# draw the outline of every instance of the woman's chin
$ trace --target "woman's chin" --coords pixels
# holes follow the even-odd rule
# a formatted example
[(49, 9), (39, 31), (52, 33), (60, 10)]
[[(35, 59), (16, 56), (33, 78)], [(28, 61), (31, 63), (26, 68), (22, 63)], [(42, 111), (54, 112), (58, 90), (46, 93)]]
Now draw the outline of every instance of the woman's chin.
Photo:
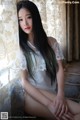
[(29, 34), (33, 31), (29, 30), (24, 30), (24, 32), (27, 34)]
[(30, 31), (23, 31), (27, 34), (30, 34), (32, 32)]

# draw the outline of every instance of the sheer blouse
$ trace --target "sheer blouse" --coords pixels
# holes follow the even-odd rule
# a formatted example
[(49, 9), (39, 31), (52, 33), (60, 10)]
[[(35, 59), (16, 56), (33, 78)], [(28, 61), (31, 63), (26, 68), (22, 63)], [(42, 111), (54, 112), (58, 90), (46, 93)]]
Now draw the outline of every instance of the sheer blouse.
[[(34, 54), (31, 52), (30, 52), (33, 63), (32, 69), (34, 77), (34, 79), (32, 79), (32, 76), (31, 78), (29, 74), (28, 78), (29, 82), (34, 86), (37, 88), (45, 89), (50, 91), (54, 92), (56, 88), (56, 79), (53, 84), (54, 85), (51, 85), (51, 81), (49, 77), (46, 72), (46, 65), (44, 60), (41, 54), (38, 50), (34, 51), (37, 53), (35, 54)], [(58, 42), (56, 40), (52, 46), (51, 46), (55, 53), (56, 58), (57, 60), (61, 60), (64, 59), (64, 58), (61, 47), (60, 46)], [(28, 72), (27, 63), (25, 56), (21, 50), (20, 51), (17, 56), (19, 63), (19, 69), (23, 70), (27, 70)], [(28, 40), (28, 44), (31, 48), (35, 49), (35, 48)]]

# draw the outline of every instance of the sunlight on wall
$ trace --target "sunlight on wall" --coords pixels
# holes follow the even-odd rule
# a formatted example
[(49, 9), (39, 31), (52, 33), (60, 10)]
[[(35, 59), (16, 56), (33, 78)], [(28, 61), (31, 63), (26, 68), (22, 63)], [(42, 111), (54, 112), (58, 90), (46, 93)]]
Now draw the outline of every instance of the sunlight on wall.
[(1, 32), (0, 37), (0, 70), (2, 67), (2, 69), (10, 65), (15, 57), (16, 48), (18, 48), (18, 31), (17, 18), (16, 5), (12, 4), (8, 4), (8, 6), (6, 2), (6, 5), (4, 1), (2, 5), (0, 5), (0, 19), (1, 17), (0, 22), (0, 27), (1, 25), (0, 34)]
[[(13, 64), (15, 59), (16, 59), (16, 51), (18, 51), (19, 47), (18, 43), (19, 44), (18, 40), (19, 42), (18, 33), (18, 28), (17, 13), (16, 4), (16, 0), (0, 0), (0, 85), (1, 87), (7, 84), (12, 78), (10, 76), (11, 69), (12, 65)], [(13, 74), (13, 78), (15, 77)]]

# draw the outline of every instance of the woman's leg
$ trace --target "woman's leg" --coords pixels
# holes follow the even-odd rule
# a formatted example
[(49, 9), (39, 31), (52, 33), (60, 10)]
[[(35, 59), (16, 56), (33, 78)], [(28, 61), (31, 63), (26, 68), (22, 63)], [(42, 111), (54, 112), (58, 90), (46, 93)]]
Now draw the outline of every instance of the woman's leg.
[[(80, 120), (80, 104), (78, 103), (67, 99), (67, 103), (69, 108), (72, 113), (73, 115), (74, 113), (74, 119), (76, 120)], [(49, 99), (53, 100), (55, 96), (56, 95), (52, 95), (54, 94), (47, 91), (39, 90), (45, 95), (47, 96), (45, 97), (49, 97)]]
[(72, 101), (71, 100), (67, 100), (67, 101), (69, 108), (74, 115), (75, 120), (80, 120), (80, 104)]
[(25, 94), (25, 112), (26, 112), (31, 115), (34, 116), (48, 118), (53, 118), (53, 116), (48, 110), (48, 109), (41, 104), (35, 100), (29, 95), (26, 93)]
[[(47, 117), (52, 118), (53, 118), (53, 115), (48, 111), (49, 110), (45, 108), (47, 107), (45, 107), (31, 97), (27, 94), (25, 94), (25, 111), (30, 114), (36, 116), (45, 117), (49, 118)], [(67, 100), (67, 101), (69, 108), (74, 115), (75, 116), (75, 120), (80, 120), (80, 104), (77, 103), (70, 100)], [(54, 100), (55, 96), (54, 94), (44, 90), (40, 89), (39, 89), (41, 93), (42, 91), (42, 95), (43, 94), (48, 97), (50, 98), (48, 99)]]

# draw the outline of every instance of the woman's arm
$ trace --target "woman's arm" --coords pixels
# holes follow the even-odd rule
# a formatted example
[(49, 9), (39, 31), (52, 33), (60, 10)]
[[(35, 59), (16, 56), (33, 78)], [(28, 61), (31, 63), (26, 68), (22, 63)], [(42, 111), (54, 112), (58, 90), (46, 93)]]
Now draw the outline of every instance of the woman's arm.
[(57, 80), (58, 90), (57, 94), (60, 95), (64, 97), (64, 68), (63, 70), (62, 60), (57, 60), (59, 69), (58, 68), (57, 75)]
[(50, 46), (51, 46), (55, 53), (56, 58), (58, 65), (58, 70), (56, 74), (57, 80), (58, 89), (57, 94), (54, 100), (54, 104), (56, 105), (58, 109), (56, 115), (60, 115), (64, 113), (64, 111), (67, 112), (68, 110), (67, 111), (67, 106), (65, 102), (64, 91), (64, 72), (62, 63), (62, 59), (64, 59), (64, 57), (62, 53), (62, 51), (57, 41), (52, 37), (48, 37)]
[(68, 108), (64, 95), (64, 71), (62, 63), (62, 60), (57, 60), (58, 64), (57, 78), (57, 90), (58, 88), (57, 94), (55, 98), (54, 102), (58, 107), (58, 109), (56, 113), (57, 117), (58, 115), (61, 116), (63, 114), (68, 112), (69, 111)]

